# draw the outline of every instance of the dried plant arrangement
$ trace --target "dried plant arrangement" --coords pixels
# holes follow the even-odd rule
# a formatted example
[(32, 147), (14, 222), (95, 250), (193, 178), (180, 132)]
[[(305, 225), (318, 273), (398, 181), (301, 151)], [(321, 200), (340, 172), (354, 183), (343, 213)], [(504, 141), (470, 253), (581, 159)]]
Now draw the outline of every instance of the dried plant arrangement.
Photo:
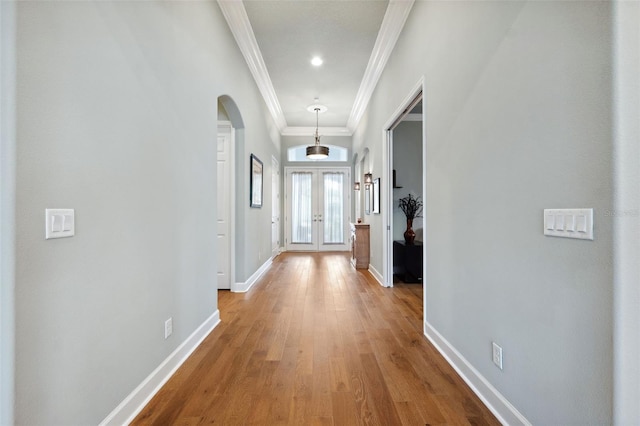
[(421, 217), (423, 209), (423, 203), (419, 195), (414, 198), (410, 193), (408, 196), (399, 199), (399, 207), (404, 213), (407, 219), (412, 220), (417, 217)]

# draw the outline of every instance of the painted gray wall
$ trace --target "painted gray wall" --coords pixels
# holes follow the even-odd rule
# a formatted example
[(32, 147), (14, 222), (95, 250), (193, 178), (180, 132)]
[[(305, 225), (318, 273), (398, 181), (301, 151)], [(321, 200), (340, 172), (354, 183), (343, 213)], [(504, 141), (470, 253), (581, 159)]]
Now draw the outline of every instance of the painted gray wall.
[[(17, 148), (16, 355), (16, 422), (20, 424), (96, 424), (102, 420), (217, 308), (216, 279), (216, 141), (218, 96), (229, 95), (237, 103), (245, 123), (236, 171), (244, 180), (238, 183), (239, 215), (245, 222), (236, 244), (244, 249), (237, 279), (249, 277), (264, 260), (259, 255), (270, 251), (269, 229), (270, 201), (261, 209), (248, 209), (248, 153), (257, 153), (268, 167), (270, 155), (279, 155), (279, 144), (262, 99), (215, 2), (106, 2), (20, 2), (17, 7)], [(72, 238), (44, 241), (43, 210), (49, 207), (76, 208), (76, 235)], [(174, 319), (174, 335), (164, 341), (163, 325), (168, 316)], [(269, 188), (265, 185), (265, 200), (270, 200)]]
[[(406, 227), (406, 217), (398, 205), (398, 200), (410, 194), (414, 196), (422, 196), (423, 191), (422, 178), (422, 121), (403, 121), (393, 131), (393, 168), (396, 172), (397, 185), (403, 187), (393, 189), (393, 240), (403, 240)], [(415, 218), (413, 224), (413, 228), (416, 233), (416, 239), (421, 242), (423, 238), (423, 218)], [(393, 185), (392, 181), (385, 184)]]
[[(423, 75), (425, 80), (426, 151), (424, 155), (426, 171), (426, 320), (533, 424), (609, 424), (612, 420), (612, 317), (613, 287), (612, 250), (613, 244), (612, 221), (603, 214), (612, 207), (612, 26), (611, 3), (607, 2), (416, 2), (361, 125), (354, 136), (355, 152), (367, 143), (372, 152), (375, 173), (382, 171), (382, 127)], [(595, 241), (583, 241), (545, 237), (542, 231), (543, 208), (593, 207), (595, 211)], [(382, 270), (382, 222), (372, 217), (372, 266)], [(504, 348), (504, 372), (491, 363), (491, 340)]]

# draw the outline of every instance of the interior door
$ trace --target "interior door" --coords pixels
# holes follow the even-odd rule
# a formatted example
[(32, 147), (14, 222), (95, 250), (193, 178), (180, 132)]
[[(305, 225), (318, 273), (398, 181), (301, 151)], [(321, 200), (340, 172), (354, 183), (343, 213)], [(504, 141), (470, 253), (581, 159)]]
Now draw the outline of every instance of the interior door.
[(226, 122), (219, 122), (218, 127), (217, 150), (217, 236), (217, 271), (218, 289), (231, 289), (231, 283), (230, 273), (231, 269), (231, 243), (230, 239), (231, 233), (231, 170), (233, 158), (232, 153), (232, 146), (233, 129), (230, 123)]
[(276, 158), (272, 156), (272, 229), (271, 233), (272, 237), (272, 256), (277, 256), (280, 251), (280, 175), (279, 164)]
[(350, 168), (286, 168), (286, 197), (287, 205), (285, 225), (286, 248), (290, 251), (349, 251), (349, 221), (350, 191), (349, 193)]

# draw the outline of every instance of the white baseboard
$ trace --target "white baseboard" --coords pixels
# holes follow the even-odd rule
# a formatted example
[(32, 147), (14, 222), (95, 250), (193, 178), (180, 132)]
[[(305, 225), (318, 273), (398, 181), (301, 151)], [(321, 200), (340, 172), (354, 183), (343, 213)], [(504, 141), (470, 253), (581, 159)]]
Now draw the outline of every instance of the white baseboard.
[(495, 388), (432, 326), (426, 320), (424, 323), (424, 334), (448, 362), (503, 425), (520, 425), (531, 426), (530, 422)]
[(368, 270), (376, 280), (381, 286), (384, 286), (383, 281), (383, 277), (381, 273), (374, 267), (370, 264)]
[(200, 344), (204, 339), (220, 322), (220, 312), (217, 310), (207, 319), (177, 348), (133, 391), (100, 423), (100, 426), (115, 425), (129, 425), (151, 399), (170, 378)]
[(239, 293), (243, 293), (248, 291), (258, 280), (269, 268), (272, 263), (273, 258), (269, 258), (257, 271), (252, 274), (246, 282), (239, 282), (231, 284), (231, 292)]

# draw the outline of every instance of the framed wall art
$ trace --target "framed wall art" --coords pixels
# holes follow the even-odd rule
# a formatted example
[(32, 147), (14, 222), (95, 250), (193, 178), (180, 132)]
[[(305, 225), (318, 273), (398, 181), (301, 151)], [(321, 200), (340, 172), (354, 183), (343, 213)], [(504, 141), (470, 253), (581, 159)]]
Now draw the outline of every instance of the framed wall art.
[(364, 206), (365, 214), (368, 215), (370, 214), (371, 200), (370, 194), (371, 192), (371, 185), (367, 184), (365, 184), (365, 189)]
[(263, 165), (262, 161), (257, 158), (254, 154), (251, 154), (250, 159), (250, 208), (262, 208), (263, 192)]
[(377, 178), (373, 180), (372, 207), (373, 214), (380, 214), (380, 178)]

